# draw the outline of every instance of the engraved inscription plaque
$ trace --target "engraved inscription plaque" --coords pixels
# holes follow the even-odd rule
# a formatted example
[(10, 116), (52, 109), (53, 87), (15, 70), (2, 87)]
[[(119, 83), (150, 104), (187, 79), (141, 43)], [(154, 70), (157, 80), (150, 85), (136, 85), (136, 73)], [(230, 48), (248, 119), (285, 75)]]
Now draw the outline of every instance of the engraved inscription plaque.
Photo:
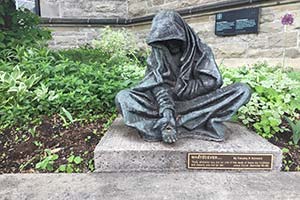
[(190, 169), (216, 170), (272, 170), (273, 156), (272, 154), (237, 154), (231, 153), (233, 154), (227, 153), (187, 153), (187, 168)]
[(215, 34), (219, 36), (226, 36), (242, 34), (258, 33), (259, 15), (259, 8), (247, 8), (245, 9), (229, 11), (221, 13), (217, 13), (216, 15)]

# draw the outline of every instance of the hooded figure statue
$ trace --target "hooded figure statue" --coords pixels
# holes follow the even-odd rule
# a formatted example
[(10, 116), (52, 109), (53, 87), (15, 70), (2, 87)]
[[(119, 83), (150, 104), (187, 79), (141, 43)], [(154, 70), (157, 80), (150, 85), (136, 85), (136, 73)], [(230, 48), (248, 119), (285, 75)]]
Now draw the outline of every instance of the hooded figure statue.
[(223, 141), (225, 128), (223, 122), (231, 119), (231, 118), (241, 106), (249, 101), (250, 97), (250, 90), (248, 86), (241, 83), (237, 83), (221, 88), (222, 84), (222, 78), (214, 59), (212, 51), (206, 44), (202, 43), (200, 39), (187, 23), (183, 20), (179, 14), (173, 11), (162, 11), (154, 17), (150, 33), (147, 39), (147, 43), (153, 48), (151, 54), (147, 60), (148, 65), (144, 79), (136, 86), (131, 89), (124, 90), (119, 92), (116, 97), (116, 104), (119, 111), (122, 115), (126, 125), (137, 129), (140, 135), (147, 141), (163, 141), (166, 143), (173, 143), (179, 138), (189, 137), (217, 141)]

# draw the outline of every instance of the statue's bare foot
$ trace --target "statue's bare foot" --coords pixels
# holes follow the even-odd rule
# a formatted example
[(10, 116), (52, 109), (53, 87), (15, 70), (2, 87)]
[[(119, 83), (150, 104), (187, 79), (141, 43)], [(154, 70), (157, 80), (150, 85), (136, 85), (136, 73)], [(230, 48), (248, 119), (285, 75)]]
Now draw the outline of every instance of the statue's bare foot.
[(168, 126), (167, 127), (163, 129), (162, 134), (162, 138), (165, 143), (171, 144), (176, 142), (177, 141), (176, 130), (174, 127)]

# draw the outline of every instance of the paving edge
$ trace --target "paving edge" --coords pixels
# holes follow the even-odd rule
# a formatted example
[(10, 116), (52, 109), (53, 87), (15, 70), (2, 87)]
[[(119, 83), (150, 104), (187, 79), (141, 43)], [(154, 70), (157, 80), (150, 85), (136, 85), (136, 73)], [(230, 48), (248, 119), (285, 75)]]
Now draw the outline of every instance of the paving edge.
[(286, 173), (282, 172), (262, 173), (223, 173), (201, 172), (183, 172), (179, 173), (101, 173), (79, 174), (28, 174), (0, 175), (0, 199), (30, 199), (35, 200), (50, 199), (54, 200), (59, 199), (99, 199), (104, 200), (129, 199), (149, 199), (153, 200), (170, 199), (186, 199), (190, 200), (197, 199), (223, 200), (248, 199), (299, 199), (300, 195), (300, 173)]

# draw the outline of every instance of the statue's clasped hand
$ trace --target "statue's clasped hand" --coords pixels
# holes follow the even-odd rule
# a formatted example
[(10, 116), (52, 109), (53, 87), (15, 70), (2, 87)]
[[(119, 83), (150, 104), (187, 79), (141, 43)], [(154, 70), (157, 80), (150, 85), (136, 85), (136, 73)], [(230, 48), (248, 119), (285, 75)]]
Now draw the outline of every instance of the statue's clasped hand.
[(161, 132), (163, 141), (170, 144), (176, 142), (177, 140), (177, 135), (176, 137), (177, 132), (176, 127), (176, 122), (173, 111), (169, 109), (165, 109), (167, 110), (164, 110), (162, 118), (157, 121), (153, 128), (155, 129), (159, 129)]

